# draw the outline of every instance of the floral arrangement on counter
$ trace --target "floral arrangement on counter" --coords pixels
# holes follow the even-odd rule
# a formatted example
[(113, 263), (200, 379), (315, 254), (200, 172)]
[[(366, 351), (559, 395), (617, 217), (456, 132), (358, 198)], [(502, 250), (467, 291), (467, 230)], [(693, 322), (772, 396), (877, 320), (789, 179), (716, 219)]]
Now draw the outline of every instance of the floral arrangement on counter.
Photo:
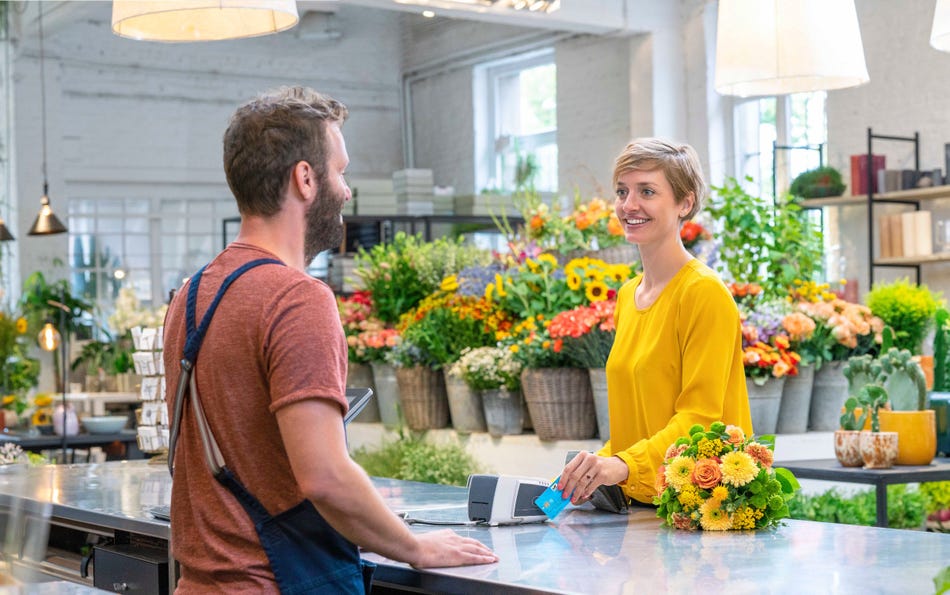
[(657, 515), (668, 526), (683, 530), (705, 530), (716, 531), (762, 529), (780, 524), (780, 520), (789, 516), (788, 501), (800, 486), (793, 474), (786, 469), (773, 467), (774, 436), (746, 437), (742, 429), (719, 422), (712, 423), (708, 430), (699, 424), (691, 426), (688, 437), (681, 437), (669, 447), (657, 475), (654, 503), (658, 506)]

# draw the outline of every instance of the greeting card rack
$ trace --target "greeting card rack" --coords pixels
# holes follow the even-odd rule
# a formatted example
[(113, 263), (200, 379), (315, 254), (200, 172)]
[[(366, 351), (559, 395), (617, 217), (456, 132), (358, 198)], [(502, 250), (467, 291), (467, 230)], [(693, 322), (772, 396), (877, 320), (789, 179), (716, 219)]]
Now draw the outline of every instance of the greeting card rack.
[(132, 356), (136, 372), (142, 376), (140, 399), (143, 405), (137, 412), (137, 440), (139, 448), (145, 453), (159, 455), (158, 459), (167, 453), (169, 441), (169, 424), (167, 410), (165, 403), (165, 374), (163, 358), (163, 327), (151, 328), (136, 327), (132, 329), (132, 334), (135, 351)]

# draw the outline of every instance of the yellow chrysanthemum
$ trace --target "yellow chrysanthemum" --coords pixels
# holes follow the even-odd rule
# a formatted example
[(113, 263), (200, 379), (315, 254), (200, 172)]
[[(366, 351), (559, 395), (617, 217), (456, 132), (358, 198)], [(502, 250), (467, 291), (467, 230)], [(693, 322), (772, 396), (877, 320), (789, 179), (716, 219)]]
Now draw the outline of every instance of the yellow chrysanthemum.
[(691, 484), (691, 479), (692, 473), (695, 463), (693, 459), (682, 456), (677, 456), (667, 465), (665, 473), (668, 485), (672, 486), (678, 492), (687, 486)]
[(726, 453), (723, 457), (720, 465), (723, 475), (722, 482), (736, 487), (740, 487), (746, 485), (754, 479), (758, 473), (759, 469), (753, 458), (744, 452), (738, 451)]
[(732, 519), (732, 528), (739, 530), (748, 529), (755, 529), (756, 521), (761, 518), (763, 514), (761, 510), (744, 505), (738, 508), (733, 514)]
[(686, 485), (680, 493), (678, 497), (679, 502), (687, 512), (699, 506), (703, 503), (703, 500), (699, 493), (695, 485)]
[(577, 273), (571, 272), (566, 275), (566, 281), (568, 288), (574, 291), (580, 289), (582, 281), (581, 277)]
[(21, 317), (16, 320), (16, 330), (18, 334), (22, 334), (26, 333), (28, 328), (28, 324), (25, 318)]
[(518, 353), (520, 349), (519, 345), (515, 344), (512, 344), (509, 348), (509, 350), (513, 353)]
[(500, 274), (496, 273), (495, 276), (495, 291), (499, 297), (506, 297), (507, 293), (504, 288), (504, 280)]
[(721, 502), (728, 498), (729, 494), (728, 489), (724, 486), (721, 485), (714, 487), (711, 493), (711, 499)]
[(451, 275), (444, 278), (440, 284), (440, 290), (447, 292), (453, 292), (457, 290), (459, 286), (458, 281), (456, 275)]
[(711, 500), (707, 500), (700, 508), (701, 515), (700, 520), (701, 527), (706, 530), (722, 531), (729, 530), (732, 526), (732, 520), (726, 511), (721, 508), (718, 501)]
[(698, 452), (698, 456), (701, 458), (710, 458), (718, 456), (723, 450), (723, 442), (718, 438), (711, 440), (704, 438), (700, 440), (697, 446)]
[(493, 297), (495, 286), (492, 282), (486, 285), (484, 297), (488, 303), (493, 303)]
[(585, 291), (585, 295), (590, 302), (595, 302), (607, 300), (608, 289), (607, 285), (601, 281), (592, 281), (586, 285)]
[(530, 272), (534, 273), (538, 273), (540, 269), (539, 263), (529, 257), (524, 263)]

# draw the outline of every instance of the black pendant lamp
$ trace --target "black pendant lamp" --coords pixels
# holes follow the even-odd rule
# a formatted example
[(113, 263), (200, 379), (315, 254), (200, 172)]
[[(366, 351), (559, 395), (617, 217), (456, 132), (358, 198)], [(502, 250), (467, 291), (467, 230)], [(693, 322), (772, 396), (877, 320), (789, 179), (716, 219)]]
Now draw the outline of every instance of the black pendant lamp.
[[(44, 42), (42, 16), (43, 8), (40, 4), (38, 18), (40, 50), (41, 108), (43, 160), (42, 159), (43, 193), (41, 200), (41, 208), (28, 234), (32, 236), (39, 235), (52, 235), (66, 232), (67, 228), (53, 213), (48, 195), (47, 162), (47, 152), (46, 145), (47, 139), (46, 124), (45, 65)], [(4, 233), (0, 231), (0, 238)]]
[(16, 239), (9, 230), (5, 224), (4, 220), (0, 216), (0, 242), (11, 241)]

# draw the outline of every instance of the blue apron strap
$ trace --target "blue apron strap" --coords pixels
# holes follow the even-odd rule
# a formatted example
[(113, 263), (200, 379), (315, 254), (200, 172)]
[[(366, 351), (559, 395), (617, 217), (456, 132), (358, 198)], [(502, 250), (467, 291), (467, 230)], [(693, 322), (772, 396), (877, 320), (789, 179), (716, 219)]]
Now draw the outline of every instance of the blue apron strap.
[(202, 275), (207, 265), (202, 267), (190, 279), (186, 303), (186, 339), (180, 366), (180, 375), (177, 389), (172, 423), (169, 439), (168, 462), (169, 471), (173, 476), (174, 457), (180, 430), (180, 426), (185, 400), (190, 393), (189, 384), (203, 339), (217, 306), (230, 285), (239, 277), (252, 268), (266, 264), (285, 264), (279, 260), (271, 258), (263, 258), (247, 262), (232, 272), (226, 277), (201, 321), (200, 326), (195, 327), (198, 289)]

